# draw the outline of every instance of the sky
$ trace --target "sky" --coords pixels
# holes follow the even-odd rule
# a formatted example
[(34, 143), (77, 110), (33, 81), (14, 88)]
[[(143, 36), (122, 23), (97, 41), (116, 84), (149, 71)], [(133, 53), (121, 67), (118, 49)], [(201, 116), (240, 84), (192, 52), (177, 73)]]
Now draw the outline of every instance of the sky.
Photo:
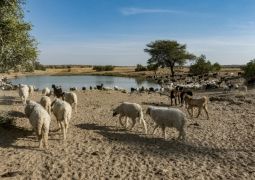
[(32, 23), (33, 27), (31, 34), (36, 38), (39, 43), (38, 47), (40, 52), (39, 57), (39, 61), (43, 64), (68, 64), (132, 66), (138, 64), (146, 65), (149, 55), (144, 52), (147, 43), (157, 40), (175, 40), (182, 44), (187, 44), (187, 51), (198, 56), (204, 54), (212, 63), (217, 62), (224, 65), (241, 64), (245, 64), (250, 60), (255, 58), (255, 0), (71, 0), (28, 0), (24, 7), (25, 13), (25, 20)]

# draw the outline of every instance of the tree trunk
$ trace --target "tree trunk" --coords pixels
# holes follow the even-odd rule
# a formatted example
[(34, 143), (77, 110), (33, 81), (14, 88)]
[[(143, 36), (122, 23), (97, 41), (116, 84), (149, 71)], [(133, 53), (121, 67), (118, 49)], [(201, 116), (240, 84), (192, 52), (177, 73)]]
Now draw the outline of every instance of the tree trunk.
[(172, 79), (174, 76), (174, 66), (170, 66), (171, 74)]

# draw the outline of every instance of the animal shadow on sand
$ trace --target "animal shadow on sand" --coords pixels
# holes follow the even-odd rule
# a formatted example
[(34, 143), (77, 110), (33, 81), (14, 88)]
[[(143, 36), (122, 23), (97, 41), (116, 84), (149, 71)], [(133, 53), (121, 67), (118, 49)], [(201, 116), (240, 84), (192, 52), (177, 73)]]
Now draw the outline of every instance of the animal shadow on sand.
[(23, 102), (20, 100), (18, 100), (14, 97), (10, 96), (3, 96), (1, 97), (0, 98), (0, 105), (10, 105), (19, 104)]
[(168, 104), (161, 102), (142, 102), (143, 105), (156, 106), (166, 107), (170, 107), (170, 103)]
[[(228, 152), (228, 149), (219, 148), (215, 148), (207, 146), (202, 145), (202, 143), (196, 145), (188, 142), (189, 141), (178, 141), (174, 139), (169, 139), (165, 140), (162, 138), (153, 137), (152, 135), (137, 134), (127, 131), (120, 131), (116, 129), (113, 129), (113, 126), (101, 126), (101, 125), (85, 123), (86, 124), (81, 124), (75, 125), (79, 128), (87, 130), (93, 130), (97, 133), (101, 135), (110, 141), (118, 142), (122, 144), (126, 144), (131, 147), (132, 151), (137, 152), (141, 152), (141, 154), (150, 154), (156, 156), (168, 157), (173, 154), (179, 157), (183, 157), (184, 156), (188, 158), (193, 158), (190, 156), (210, 156), (215, 159), (223, 159), (219, 154), (224, 154)], [(130, 151), (129, 147), (126, 151)]]
[[(10, 112), (9, 116), (0, 116), (0, 120), (4, 120), (6, 122), (1, 122), (0, 125), (0, 147), (4, 148), (8, 148), (13, 147), (11, 148), (22, 149), (37, 150), (41, 151), (36, 147), (26, 146), (19, 146), (15, 145), (15, 142), (20, 139), (26, 139), (26, 141), (37, 141), (35, 138), (32, 130), (29, 130), (21, 127), (15, 126), (15, 115), (16, 117), (20, 117), (20, 116), (24, 117), (24, 114), (20, 112), (16, 111), (10, 111)], [(14, 116), (10, 116), (10, 114), (13, 114)]]

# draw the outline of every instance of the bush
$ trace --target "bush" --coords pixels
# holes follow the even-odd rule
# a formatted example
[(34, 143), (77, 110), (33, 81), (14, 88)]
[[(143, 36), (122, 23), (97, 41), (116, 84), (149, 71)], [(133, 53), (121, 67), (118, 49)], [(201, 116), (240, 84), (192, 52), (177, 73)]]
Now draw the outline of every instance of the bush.
[(135, 71), (146, 71), (148, 69), (140, 64), (137, 64), (137, 68), (136, 66)]
[(93, 70), (100, 71), (113, 71), (114, 70), (114, 66), (110, 65), (105, 65), (107, 66), (95, 66), (94, 65)]
[(221, 67), (219, 63), (218, 64), (217, 62), (212, 65), (212, 70), (213, 72), (217, 72), (220, 71)]
[(35, 68), (34, 66), (35, 70), (41, 70), (45, 71), (46, 69), (46, 67), (41, 64), (37, 61), (35, 63)]
[(194, 64), (190, 66), (190, 73), (191, 73), (195, 75), (201, 75), (206, 74), (210, 72), (216, 72), (220, 70), (221, 68), (220, 64), (218, 63), (214, 63), (213, 66), (209, 60), (206, 60), (206, 56), (205, 55), (201, 55), (201, 56), (197, 58)]
[(242, 68), (242, 69), (244, 72), (244, 77), (247, 79), (254, 78), (255, 76), (255, 59), (251, 60), (249, 60), (251, 61), (247, 63), (245, 67)]

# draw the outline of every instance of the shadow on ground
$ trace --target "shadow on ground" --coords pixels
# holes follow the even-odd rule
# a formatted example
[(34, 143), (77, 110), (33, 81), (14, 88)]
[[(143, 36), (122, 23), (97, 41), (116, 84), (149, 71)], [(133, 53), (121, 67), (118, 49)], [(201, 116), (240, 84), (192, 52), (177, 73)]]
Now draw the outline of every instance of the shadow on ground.
[(186, 141), (187, 142), (178, 141), (174, 139), (169, 139), (165, 140), (161, 138), (156, 138), (151, 135), (135, 134), (129, 131), (118, 131), (117, 129), (113, 129), (113, 126), (102, 126), (95, 124), (84, 123), (86, 124), (81, 124), (75, 125), (79, 128), (87, 130), (93, 130), (97, 133), (101, 135), (110, 141), (113, 141), (126, 144), (132, 146), (132, 150), (136, 152), (141, 152), (145, 154), (157, 155), (164, 156), (168, 156), (174, 154), (181, 156), (189, 157), (190, 155), (194, 156), (210, 156), (217, 159), (223, 159), (218, 155), (229, 151), (226, 149), (222, 149), (205, 146), (201, 144), (197, 144), (195, 145)]
[(10, 105), (19, 104), (23, 102), (21, 100), (17, 100), (15, 97), (9, 96), (1, 96), (0, 99), (0, 105)]

